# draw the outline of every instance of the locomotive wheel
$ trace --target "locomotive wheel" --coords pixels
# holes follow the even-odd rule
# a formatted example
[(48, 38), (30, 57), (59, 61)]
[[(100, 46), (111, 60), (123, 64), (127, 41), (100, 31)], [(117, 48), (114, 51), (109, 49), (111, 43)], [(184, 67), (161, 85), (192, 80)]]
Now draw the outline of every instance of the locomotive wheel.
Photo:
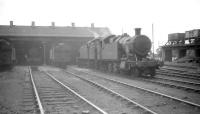
[(141, 75), (141, 71), (137, 68), (134, 68), (133, 73), (134, 78), (135, 77), (139, 77)]
[(156, 73), (155, 68), (151, 68), (150, 71), (150, 76), (153, 77), (154, 77)]
[(119, 73), (119, 68), (116, 62), (115, 64), (114, 62), (113, 67), (113, 72), (115, 73)]
[(106, 72), (108, 69), (107, 70), (107, 65), (108, 64), (104, 63), (102, 65), (102, 71)]
[(108, 70), (109, 72), (113, 72), (113, 66), (111, 62), (109, 65), (108, 63)]
[(101, 62), (100, 66), (100, 70), (104, 72), (106, 72), (108, 70), (107, 67), (106, 63), (105, 62)]

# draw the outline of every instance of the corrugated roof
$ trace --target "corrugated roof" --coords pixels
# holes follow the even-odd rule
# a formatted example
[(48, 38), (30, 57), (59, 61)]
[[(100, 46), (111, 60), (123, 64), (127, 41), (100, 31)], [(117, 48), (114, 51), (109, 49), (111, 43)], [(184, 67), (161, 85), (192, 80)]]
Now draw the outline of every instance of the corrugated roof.
[(48, 37), (46, 36), (65, 37), (95, 37), (95, 33), (96, 34), (101, 37), (106, 35), (110, 35), (111, 33), (109, 29), (105, 27), (93, 27), (95, 28), (87, 27), (60, 27), (54, 26), (56, 27), (50, 26), (5, 26), (1, 25), (0, 28), (0, 36), (35, 36), (33, 37), (41, 36)]

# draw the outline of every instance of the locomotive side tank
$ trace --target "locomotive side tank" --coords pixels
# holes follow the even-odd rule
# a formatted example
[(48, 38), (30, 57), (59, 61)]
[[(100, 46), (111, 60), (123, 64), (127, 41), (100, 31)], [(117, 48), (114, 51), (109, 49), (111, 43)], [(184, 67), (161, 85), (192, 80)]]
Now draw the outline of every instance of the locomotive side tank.
[(117, 41), (115, 40), (120, 37), (113, 35), (110, 36), (109, 36), (104, 39), (103, 38), (102, 45), (102, 54), (101, 52), (102, 56), (101, 54), (102, 58), (101, 59), (109, 61), (110, 60), (118, 60), (119, 58), (119, 53), (118, 48), (119, 50), (119, 45)]

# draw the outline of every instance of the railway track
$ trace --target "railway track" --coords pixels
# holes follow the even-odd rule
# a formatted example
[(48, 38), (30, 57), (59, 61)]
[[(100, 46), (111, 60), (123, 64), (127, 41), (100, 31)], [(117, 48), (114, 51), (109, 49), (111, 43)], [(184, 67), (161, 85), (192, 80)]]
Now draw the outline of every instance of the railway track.
[(185, 81), (176, 80), (160, 77), (155, 77), (154, 79), (150, 79), (142, 78), (138, 79), (140, 80), (152, 83), (160, 84), (161, 85), (170, 87), (175, 88), (181, 89), (191, 92), (200, 93), (200, 84), (198, 83), (191, 82)]
[[(86, 87), (86, 85), (87, 84), (88, 84), (93, 87), (90, 89), (91, 87), (87, 86), (87, 89), (91, 91), (92, 91), (93, 95), (92, 94), (93, 98), (90, 99), (93, 99), (100, 107), (100, 105), (110, 114), (130, 114), (134, 113), (145, 114), (157, 114), (157, 113), (142, 105), (120, 94), (102, 85), (86, 79), (68, 72), (69, 73), (62, 74), (54, 73), (49, 71), (48, 75), (53, 75), (59, 77), (61, 81), (62, 80), (69, 80), (71, 81), (75, 79), (75, 80), (79, 79), (82, 80), (84, 83), (81, 82), (77, 82), (82, 84), (80, 85)], [(101, 99), (96, 98), (94, 97), (99, 97), (102, 98), (102, 96), (105, 96), (109, 98)], [(99, 101), (100, 99), (102, 104), (98, 104)], [(65, 82), (68, 84), (71, 82)], [(76, 91), (81, 91), (80, 89)], [(70, 74), (72, 75), (70, 76), (68, 76)], [(65, 79), (61, 78), (64, 77)], [(67, 79), (66, 76), (66, 74), (67, 75)], [(71, 77), (72, 79), (69, 78)], [(88, 94), (87, 92), (86, 94)]]
[[(110, 76), (104, 77), (106, 76), (98, 76), (94, 74), (89, 74), (91, 73), (81, 71), (81, 73), (85, 73), (88, 74), (83, 76), (85, 77), (83, 78), (87, 77), (88, 79), (88, 76), (86, 75), (92, 75), (93, 77), (93, 81), (95, 81), (95, 80), (99, 82), (100, 79), (109, 81), (110, 82), (123, 86), (126, 86), (130, 88), (132, 88), (128, 90), (131, 91), (131, 89), (136, 89), (140, 91), (143, 91), (143, 94), (148, 93), (151, 99), (154, 99), (156, 101), (155, 99), (159, 96), (163, 99), (165, 99), (165, 100), (161, 102), (164, 102), (164, 104), (160, 103), (160, 104), (165, 105), (174, 106), (175, 103), (175, 109), (176, 107), (178, 111), (179, 111), (179, 107), (183, 112), (171, 112), (174, 113), (190, 113), (190, 111), (194, 113), (198, 113), (200, 110), (200, 104), (195, 104), (197, 103), (192, 102), (182, 99), (171, 96), (161, 93), (154, 91), (139, 87), (139, 86), (130, 85), (130, 84), (119, 81), (114, 79), (108, 78)], [(146, 101), (148, 101), (148, 99), (145, 99), (145, 96), (143, 99), (144, 103)], [(168, 109), (169, 112), (169, 110), (173, 111), (173, 107), (172, 109)], [(173, 101), (174, 102), (169, 102), (169, 101)], [(164, 112), (160, 112), (158, 113), (162, 113)], [(124, 88), (122, 89), (127, 89), (125, 88)], [(134, 93), (135, 92), (131, 93), (134, 94)], [(133, 98), (131, 99), (136, 99), (134, 98)], [(145, 103), (143, 104), (148, 104), (146, 103)], [(159, 105), (158, 105), (156, 106), (161, 106)], [(185, 110), (187, 112), (184, 112)], [(105, 82), (104, 84), (106, 84)], [(125, 93), (127, 93), (126, 91)], [(140, 102), (142, 102), (141, 100)], [(156, 110), (155, 108), (154, 110)], [(90, 77), (91, 79), (91, 76)]]
[(180, 81), (184, 83), (184, 82), (192, 85), (199, 85), (200, 81), (200, 80), (192, 79), (185, 77), (187, 78), (174, 76), (172, 75), (173, 76), (169, 76), (166, 74), (167, 75), (161, 74), (159, 74), (154, 77), (159, 78), (163, 78), (173, 80)]
[(160, 68), (163, 70), (169, 70), (177, 72), (187, 72), (189, 70), (190, 71), (194, 71), (194, 69), (181, 68), (177, 67), (167, 67), (165, 66)]
[(183, 68), (185, 69), (181, 68), (181, 69), (178, 67), (165, 67), (167, 66), (163, 67), (156, 71), (161, 72), (165, 72), (163, 73), (169, 72), (175, 74), (185, 75), (196, 78), (200, 78), (200, 72), (197, 71), (197, 69), (189, 69)]
[(164, 80), (168, 80), (173, 82), (182, 83), (190, 85), (194, 85), (195, 86), (200, 87), (200, 83), (199, 82), (194, 80), (191, 80), (187, 81), (189, 80), (185, 80), (178, 78), (180, 79), (176, 78), (168, 78), (161, 76), (158, 75), (154, 78)]
[(169, 70), (158, 70), (157, 73), (159, 75), (155, 76), (155, 79), (142, 79), (149, 82), (150, 82), (159, 84), (171, 87), (173, 87), (186, 90), (189, 91), (200, 93), (200, 76), (194, 75), (188, 73), (184, 73), (184, 75), (182, 71), (178, 72), (174, 72)]
[(197, 70), (198, 69), (194, 70), (186, 69), (181, 69), (171, 68), (163, 67), (161, 68), (157, 71), (170, 72), (176, 73), (179, 74), (177, 73), (182, 74), (195, 77), (199, 77), (199, 73), (200, 74)]
[[(31, 114), (40, 113), (40, 110), (38, 106), (40, 103), (41, 102), (36, 100), (38, 100), (37, 98), (36, 91), (34, 89), (34, 85), (35, 87), (31, 73), (30, 67), (28, 67), (28, 69), (25, 73), (24, 87), (23, 90), (23, 100), (21, 105), (22, 107), (20, 111), (20, 113), (25, 114)], [(42, 111), (41, 114), (43, 114)]]
[(172, 69), (183, 70), (187, 69), (188, 71), (188, 69), (191, 70), (196, 70), (197, 68), (197, 66), (187, 66), (187, 64), (183, 65), (173, 65), (165, 64), (164, 67)]
[(198, 80), (200, 83), (200, 76), (199, 75), (186, 73), (175, 72), (167, 70), (157, 70), (156, 73), (160, 75), (171, 77), (175, 77), (189, 79)]
[(71, 89), (67, 86), (62, 83), (55, 78), (45, 74), (44, 72), (38, 71), (31, 71), (31, 69), (30, 68), (30, 72), (32, 79), (33, 84), (34, 82), (34, 90), (36, 94), (37, 102), (39, 106), (39, 110), (41, 114), (47, 113), (66, 114), (80, 114), (78, 113), (87, 114), (91, 113), (94, 114), (107, 114), (107, 113), (99, 108), (95, 105), (90, 102)]

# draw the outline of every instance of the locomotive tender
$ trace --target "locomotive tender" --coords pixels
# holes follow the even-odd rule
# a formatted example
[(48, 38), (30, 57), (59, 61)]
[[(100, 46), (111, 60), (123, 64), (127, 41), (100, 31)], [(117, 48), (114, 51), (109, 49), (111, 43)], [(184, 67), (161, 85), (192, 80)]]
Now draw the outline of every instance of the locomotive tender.
[(155, 69), (159, 66), (157, 62), (155, 60), (147, 58), (151, 48), (151, 41), (147, 36), (143, 35), (140, 34), (141, 30), (141, 28), (136, 28), (135, 31), (135, 36), (131, 37), (127, 34), (120, 35), (118, 36), (112, 35), (105, 38), (96, 38), (91, 41), (90, 41), (85, 45), (80, 48), (80, 56), (78, 59), (78, 64), (81, 66), (89, 66), (98, 69), (111, 72), (125, 72), (135, 76), (146, 75), (154, 76), (155, 74)]

